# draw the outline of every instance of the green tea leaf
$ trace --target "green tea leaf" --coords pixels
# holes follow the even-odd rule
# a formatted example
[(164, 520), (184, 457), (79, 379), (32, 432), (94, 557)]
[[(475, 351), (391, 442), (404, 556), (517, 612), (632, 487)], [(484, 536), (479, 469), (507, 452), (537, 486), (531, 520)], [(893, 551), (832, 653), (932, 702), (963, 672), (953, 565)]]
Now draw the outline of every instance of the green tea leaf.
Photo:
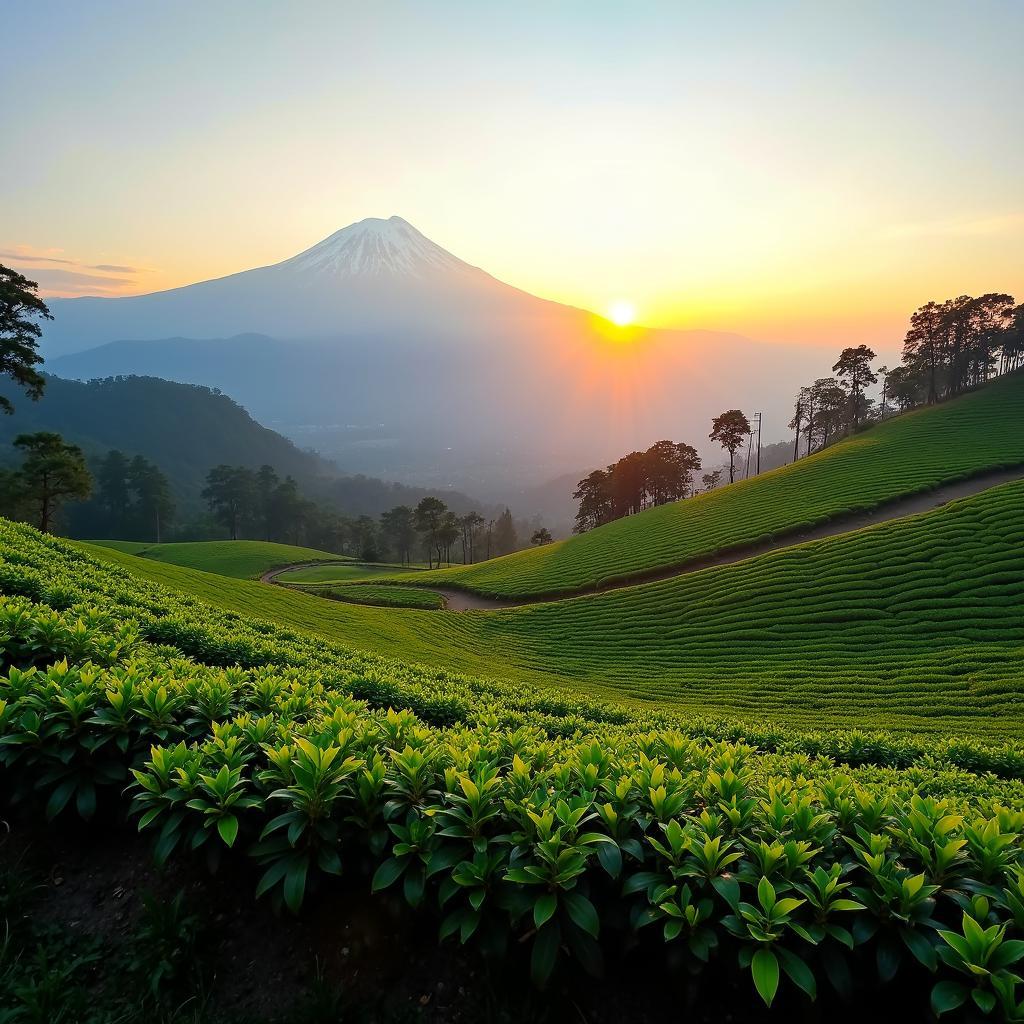
[(773, 952), (769, 949), (762, 947), (754, 953), (751, 963), (751, 971), (756, 989), (766, 1005), (770, 1007), (777, 991), (780, 973), (778, 960)]

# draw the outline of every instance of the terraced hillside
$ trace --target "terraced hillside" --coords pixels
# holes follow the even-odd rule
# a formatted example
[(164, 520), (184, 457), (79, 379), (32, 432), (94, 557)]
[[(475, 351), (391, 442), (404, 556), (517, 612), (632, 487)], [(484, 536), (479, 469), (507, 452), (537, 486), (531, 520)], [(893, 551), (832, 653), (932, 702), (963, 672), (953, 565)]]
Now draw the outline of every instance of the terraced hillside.
[(236, 540), (151, 544), (117, 541), (96, 541), (97, 545), (152, 560), (241, 579), (256, 578), (272, 568), (303, 562), (344, 560), (344, 556), (313, 548), (264, 541)]
[(982, 736), (1024, 735), (1024, 702), (1019, 669), (1024, 650), (1024, 481), (1006, 484), (931, 512), (837, 537), (795, 546), (741, 562), (612, 592), (497, 612), (457, 614), (349, 607), (276, 588), (225, 579), (108, 552), (104, 555), (139, 574), (231, 609), (339, 639), (359, 649), (445, 669), (536, 684), (555, 684), (630, 700), (761, 721), (766, 719), (798, 726), (873, 726), (912, 731), (964, 732)]
[(890, 419), (793, 465), (689, 499), (651, 509), (565, 541), (469, 566), (440, 570), (416, 578), (419, 586), (435, 581), (497, 596), (553, 595), (582, 591), (743, 546), (855, 512), (872, 509), (894, 499), (1000, 467), (1024, 465), (1024, 372), (1006, 376), (962, 398)]
[(438, 610), (445, 606), (443, 597), (431, 591), (422, 588), (406, 586), (383, 586), (355, 582), (353, 583), (305, 588), (305, 592), (318, 597), (356, 604), (397, 608), (431, 609)]

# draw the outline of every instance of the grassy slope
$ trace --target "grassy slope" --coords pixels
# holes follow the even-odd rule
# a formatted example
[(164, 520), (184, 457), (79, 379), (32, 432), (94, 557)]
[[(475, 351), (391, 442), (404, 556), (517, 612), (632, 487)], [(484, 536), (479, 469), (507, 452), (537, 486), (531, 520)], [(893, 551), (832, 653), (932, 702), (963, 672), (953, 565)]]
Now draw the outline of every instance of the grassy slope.
[(188, 591), (221, 606), (338, 638), (357, 648), (458, 671), (534, 682), (567, 684), (611, 696), (802, 725), (873, 725), (917, 731), (954, 730), (993, 737), (1024, 734), (1024, 707), (1018, 670), (1024, 645), (1024, 483), (1013, 483), (919, 516), (672, 579), (591, 597), (498, 612), (450, 614), (347, 606), (254, 583), (233, 581), (108, 551), (92, 551), (157, 582)]
[(441, 570), (416, 578), (419, 585), (442, 581), (488, 594), (507, 596), (565, 593), (591, 587), (600, 582), (687, 562), (714, 552), (744, 545), (847, 513), (871, 509), (889, 500), (998, 467), (1024, 464), (1024, 373), (1016, 373), (956, 401), (916, 411), (881, 424), (795, 464), (710, 493), (628, 517), (569, 540), (470, 566)]
[(254, 578), (273, 567), (306, 561), (329, 560), (341, 560), (345, 557), (316, 549), (264, 541), (240, 540), (234, 541), (184, 542), (147, 545), (143, 543), (115, 541), (96, 541), (96, 545), (157, 561), (241, 579)]
[(283, 573), (276, 578), (283, 583), (299, 583), (316, 584), (339, 583), (352, 580), (375, 579), (387, 576), (393, 576), (404, 572), (405, 568), (397, 566), (356, 564), (342, 566), (336, 565), (309, 566)]
[(125, 541), (117, 540), (100, 540), (88, 542), (125, 553), (140, 555), (148, 549), (157, 546), (146, 542)]
[(442, 596), (424, 588), (400, 586), (378, 586), (366, 583), (355, 582), (336, 586), (320, 587), (308, 591), (315, 596), (356, 604), (396, 608), (441, 609), (444, 603)]

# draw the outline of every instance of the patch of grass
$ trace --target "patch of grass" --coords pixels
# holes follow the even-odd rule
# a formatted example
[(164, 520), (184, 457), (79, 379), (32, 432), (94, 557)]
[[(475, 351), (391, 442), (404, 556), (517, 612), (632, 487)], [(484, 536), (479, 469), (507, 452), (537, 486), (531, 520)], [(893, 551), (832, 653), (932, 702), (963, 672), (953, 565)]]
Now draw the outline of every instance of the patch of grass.
[(444, 600), (442, 596), (426, 589), (400, 586), (376, 586), (358, 583), (354, 583), (343, 586), (317, 588), (307, 591), (313, 595), (334, 600), (362, 605), (398, 608), (432, 609), (436, 610), (444, 607)]
[(272, 568), (301, 562), (324, 561), (343, 561), (346, 557), (318, 549), (254, 540), (181, 542), (153, 545), (120, 541), (96, 541), (92, 544), (155, 561), (240, 579), (256, 578)]
[(325, 584), (345, 582), (352, 580), (371, 579), (397, 575), (406, 572), (406, 567), (401, 566), (364, 563), (360, 562), (349, 565), (343, 564), (329, 564), (304, 567), (284, 572), (275, 578), (282, 583), (296, 583)]
[(146, 542), (114, 540), (97, 540), (88, 542), (98, 545), (129, 554), (140, 554), (149, 548), (157, 546)]
[(870, 510), (886, 502), (999, 467), (1024, 464), (1024, 371), (1000, 379), (965, 397), (891, 419), (787, 467), (686, 500), (654, 508), (562, 542), (519, 552), (475, 565), (439, 570), (416, 582), (452, 584), (486, 594), (511, 597), (574, 592), (761, 541), (775, 534), (796, 531), (849, 513)]
[(533, 684), (552, 684), (625, 700), (759, 721), (767, 718), (797, 726), (871, 726), (913, 731), (954, 731), (992, 737), (1024, 734), (1019, 666), (1024, 647), (1024, 482), (1017, 481), (915, 517), (667, 580), (599, 595), (500, 611), (444, 614), (350, 606), (260, 584), (229, 580), (98, 549), (92, 551), (141, 575), (237, 612), (258, 615), (287, 626), (338, 639), (357, 649), (448, 670)]

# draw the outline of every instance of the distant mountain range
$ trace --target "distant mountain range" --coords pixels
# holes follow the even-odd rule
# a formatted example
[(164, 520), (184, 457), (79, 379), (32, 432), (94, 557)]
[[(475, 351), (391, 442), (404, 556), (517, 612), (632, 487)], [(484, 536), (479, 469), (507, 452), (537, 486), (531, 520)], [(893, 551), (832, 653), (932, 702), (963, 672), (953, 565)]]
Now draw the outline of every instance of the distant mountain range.
[(664, 437), (705, 446), (711, 417), (729, 406), (764, 412), (766, 431), (779, 435), (789, 417), (789, 396), (804, 377), (825, 368), (822, 356), (805, 348), (762, 345), (739, 336), (698, 331), (617, 329), (595, 314), (529, 295), (456, 258), (399, 217), (354, 223), (283, 263), (171, 290), (134, 297), (53, 299), (54, 321), (45, 325), (43, 347), (49, 371), (82, 379), (116, 374), (143, 374), (222, 388), (263, 422), (339, 460), (346, 469), (443, 486), (451, 483), (478, 491), (506, 488), (511, 480), (534, 483), (583, 465), (599, 464)]

